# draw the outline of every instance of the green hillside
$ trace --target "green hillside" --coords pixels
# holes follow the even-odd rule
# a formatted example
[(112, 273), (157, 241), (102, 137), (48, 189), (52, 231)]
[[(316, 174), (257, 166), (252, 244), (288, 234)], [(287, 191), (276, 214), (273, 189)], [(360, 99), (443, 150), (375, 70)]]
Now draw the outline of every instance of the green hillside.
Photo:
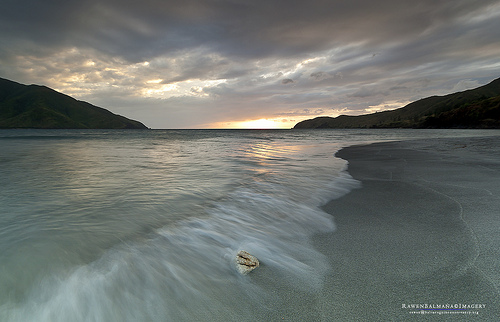
[(0, 78), (0, 128), (27, 128), (50, 129), (146, 129), (147, 127), (141, 123), (113, 113), (105, 109), (75, 99), (44, 86), (32, 85), (23, 85), (15, 82)]
[(394, 128), (398, 127), (407, 128), (500, 128), (500, 78), (486, 85), (473, 89), (443, 96), (434, 96), (422, 99), (409, 104), (404, 107), (394, 110), (357, 116), (350, 116), (342, 115), (336, 118), (328, 117), (320, 117), (300, 122), (295, 125), (294, 129), (339, 128)]

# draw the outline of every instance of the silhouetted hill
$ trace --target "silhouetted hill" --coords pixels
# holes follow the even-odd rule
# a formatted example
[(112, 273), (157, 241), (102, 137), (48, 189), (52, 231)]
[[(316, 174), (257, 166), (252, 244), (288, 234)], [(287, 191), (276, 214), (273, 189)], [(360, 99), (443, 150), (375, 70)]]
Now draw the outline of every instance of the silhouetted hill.
[(80, 101), (44, 86), (32, 85), (24, 85), (8, 80), (0, 78), (0, 128), (28, 128), (51, 129), (146, 129), (147, 127), (141, 123), (113, 113), (105, 109), (93, 105), (86, 102)]
[(442, 96), (433, 96), (413, 102), (399, 109), (357, 116), (342, 115), (335, 118), (329, 117), (319, 117), (300, 122), (295, 125), (294, 129), (348, 128), (395, 128), (399, 127), (406, 128), (500, 128), (500, 78), (486, 85), (474, 89)]

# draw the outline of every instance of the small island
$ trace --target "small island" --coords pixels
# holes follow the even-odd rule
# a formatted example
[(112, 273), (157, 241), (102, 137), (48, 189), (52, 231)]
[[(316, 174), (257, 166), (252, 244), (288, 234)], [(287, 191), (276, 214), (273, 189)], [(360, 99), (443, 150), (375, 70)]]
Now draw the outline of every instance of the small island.
[(357, 116), (342, 115), (337, 117), (319, 117), (300, 122), (295, 125), (294, 129), (376, 128), (478, 128), (482, 129), (491, 128), (500, 128), (500, 77), (486, 85), (474, 89), (442, 96), (433, 96), (416, 101), (398, 109)]
[(44, 86), (34, 85), (25, 85), (5, 79), (0, 78), (0, 128), (6, 129), (13, 128), (58, 129), (148, 129), (145, 125), (138, 121), (132, 120), (86, 102), (77, 100), (71, 97)]

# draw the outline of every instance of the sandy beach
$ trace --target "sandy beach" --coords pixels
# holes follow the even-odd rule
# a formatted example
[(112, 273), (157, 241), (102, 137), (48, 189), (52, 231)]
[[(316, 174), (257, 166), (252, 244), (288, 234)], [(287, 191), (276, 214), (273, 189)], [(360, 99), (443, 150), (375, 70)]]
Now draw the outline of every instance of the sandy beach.
[(316, 235), (315, 242), (316, 248), (328, 257), (331, 265), (315, 315), (325, 321), (466, 320), (498, 321), (500, 316), (500, 137), (423, 140), (383, 143), (345, 148), (338, 152), (336, 156), (349, 161), (348, 171), (354, 178), (361, 181), (362, 187), (324, 205), (324, 210), (333, 215), (337, 228), (333, 234)]

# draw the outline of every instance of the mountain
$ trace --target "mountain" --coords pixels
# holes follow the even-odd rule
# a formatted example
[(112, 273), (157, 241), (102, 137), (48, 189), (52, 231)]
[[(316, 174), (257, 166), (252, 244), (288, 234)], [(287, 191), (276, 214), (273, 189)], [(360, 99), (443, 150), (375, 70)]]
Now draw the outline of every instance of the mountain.
[(145, 125), (141, 123), (113, 113), (105, 109), (93, 105), (86, 102), (80, 101), (44, 86), (32, 85), (24, 85), (5, 79), (0, 78), (0, 128), (27, 128), (50, 129), (148, 129)]
[(416, 101), (398, 109), (357, 116), (342, 115), (335, 118), (329, 117), (319, 117), (300, 122), (295, 125), (294, 129), (348, 128), (500, 128), (500, 77), (486, 85), (474, 89), (442, 96), (433, 96)]

